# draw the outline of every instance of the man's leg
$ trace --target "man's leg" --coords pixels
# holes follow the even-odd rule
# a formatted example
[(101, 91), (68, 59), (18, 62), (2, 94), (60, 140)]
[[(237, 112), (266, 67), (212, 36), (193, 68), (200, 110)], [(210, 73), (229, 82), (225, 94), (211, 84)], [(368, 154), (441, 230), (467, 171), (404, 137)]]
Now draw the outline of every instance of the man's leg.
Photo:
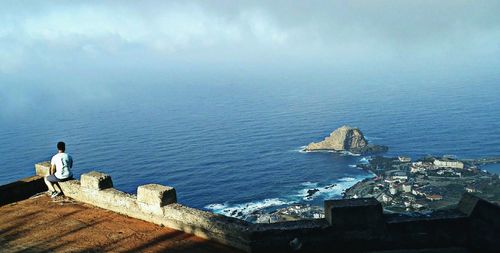
[(45, 178), (44, 176), (44, 181), (47, 186), (49, 191), (51, 192), (55, 191), (55, 189), (50, 181), (49, 182), (47, 175)]
[[(63, 192), (61, 186), (60, 187), (59, 183), (55, 183), (52, 185), (55, 191), (59, 192)], [(59, 190), (57, 190), (58, 187)]]

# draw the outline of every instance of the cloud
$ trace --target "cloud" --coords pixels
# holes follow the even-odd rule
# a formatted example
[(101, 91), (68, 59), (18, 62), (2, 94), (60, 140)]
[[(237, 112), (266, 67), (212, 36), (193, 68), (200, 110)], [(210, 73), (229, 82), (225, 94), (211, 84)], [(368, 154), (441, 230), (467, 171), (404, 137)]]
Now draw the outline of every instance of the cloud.
[[(261, 11), (243, 11), (233, 18), (208, 11), (198, 4), (182, 4), (173, 2), (169, 4), (159, 4), (162, 10), (148, 9), (130, 5), (65, 4), (58, 6), (44, 6), (28, 15), (4, 15), (0, 22), (7, 25), (0, 33), (2, 45), (16, 44), (18, 48), (36, 51), (41, 48), (60, 51), (69, 50), (92, 54), (97, 52), (108, 53), (114, 53), (121, 50), (129, 50), (128, 47), (137, 47), (157, 53), (170, 54), (186, 50), (197, 50), (215, 47), (222, 48), (230, 45), (243, 44), (278, 45), (286, 41), (286, 31), (276, 26), (268, 16)], [(6, 55), (12, 50), (5, 50), (2, 59), (13, 58)], [(21, 55), (16, 54), (17, 58)]]
[[(425, 65), (432, 64), (466, 63), (479, 58), (485, 64), (500, 56), (500, 1), (471, 1), (467, 0), (421, 1), (376, 0), (372, 1), (228, 1), (52, 1), (48, 2), (26, 1), (2, 1), (0, 11), (0, 85), (8, 97), (30, 98), (35, 90), (53, 94), (62, 88), (72, 90), (86, 99), (96, 98), (95, 93), (112, 94), (125, 82), (150, 83), (160, 79), (174, 82), (197, 80), (210, 75), (222, 80), (238, 81), (261, 75), (274, 75), (318, 72), (329, 73), (336, 69), (370, 70), (381, 66), (396, 67), (407, 64)], [(8, 85), (20, 88), (4, 89)], [(30, 83), (20, 87), (20, 82)]]
[(444, 48), (467, 45), (472, 40), (486, 35), (498, 39), (500, 28), (500, 18), (497, 14), (500, 9), (499, 1), (486, 1), (476, 2), (460, 0), (454, 1), (407, 1), (358, 1), (302, 2), (278, 1), (270, 3), (265, 1), (248, 3), (236, 1), (225, 1), (214, 3), (202, 1), (156, 1), (147, 1), (146, 4), (133, 2), (78, 2), (37, 3), (27, 9), (25, 4), (16, 4), (0, 13), (0, 21), (3, 25), (0, 34), (2, 71), (7, 72), (19, 69), (27, 59), (46, 58), (45, 52), (53, 54), (47, 57), (65, 57), (68, 51), (94, 57), (100, 54), (111, 56), (132, 50), (144, 50), (150, 53), (168, 56), (176, 55), (180, 57), (187, 55), (204, 60), (208, 56), (217, 58), (215, 53), (211, 54), (205, 51), (221, 53), (226, 49), (239, 51), (239, 55), (232, 55), (237, 59), (251, 58), (257, 52), (273, 52), (293, 55), (294, 50), (303, 55), (341, 55), (346, 52), (388, 50), (405, 50), (409, 47), (423, 51), (437, 47)]

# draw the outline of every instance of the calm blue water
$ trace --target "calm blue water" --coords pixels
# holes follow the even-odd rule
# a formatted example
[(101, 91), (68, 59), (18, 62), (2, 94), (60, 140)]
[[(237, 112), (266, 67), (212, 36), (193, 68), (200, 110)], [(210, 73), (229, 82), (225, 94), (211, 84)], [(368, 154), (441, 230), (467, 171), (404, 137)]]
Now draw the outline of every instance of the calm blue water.
[[(0, 172), (0, 183), (5, 183), (34, 174), (33, 163), (51, 159), (57, 141), (64, 140), (75, 161), (74, 173), (78, 176), (93, 169), (111, 174), (116, 188), (134, 194), (138, 185), (155, 182), (177, 188), (179, 202), (196, 208), (208, 208), (219, 212), (224, 208), (273, 206), (299, 202), (319, 204), (326, 198), (339, 197), (340, 191), (370, 174), (349, 166), (358, 162), (363, 158), (329, 153), (299, 153), (300, 146), (322, 139), (332, 131), (343, 124), (359, 127), (371, 142), (390, 146), (389, 155), (408, 155), (416, 158), (428, 154), (438, 155), (451, 154), (464, 158), (500, 155), (500, 76), (492, 68), (478, 74), (456, 73), (403, 78), (395, 73), (361, 77), (353, 75), (320, 80), (288, 82), (282, 80), (277, 84), (261, 83), (250, 85), (201, 85), (130, 88), (130, 92), (116, 91), (117, 95), (106, 101), (69, 105), (63, 108), (37, 101), (36, 106), (15, 116), (3, 117), (0, 127), (0, 158), (3, 168)], [(312, 201), (303, 200), (305, 190), (334, 183), (338, 185), (327, 191), (321, 191)], [(488, 170), (499, 173), (499, 166), (488, 166)]]

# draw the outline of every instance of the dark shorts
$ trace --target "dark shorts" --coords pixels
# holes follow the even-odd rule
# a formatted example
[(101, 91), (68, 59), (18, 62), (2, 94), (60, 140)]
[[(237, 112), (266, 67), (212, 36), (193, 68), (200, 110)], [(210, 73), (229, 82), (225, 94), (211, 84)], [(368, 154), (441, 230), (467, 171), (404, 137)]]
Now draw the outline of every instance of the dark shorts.
[(56, 176), (52, 174), (52, 175), (47, 176), (47, 180), (52, 183), (62, 182), (66, 181), (71, 180), (74, 178), (70, 177), (64, 179), (60, 179), (56, 177)]

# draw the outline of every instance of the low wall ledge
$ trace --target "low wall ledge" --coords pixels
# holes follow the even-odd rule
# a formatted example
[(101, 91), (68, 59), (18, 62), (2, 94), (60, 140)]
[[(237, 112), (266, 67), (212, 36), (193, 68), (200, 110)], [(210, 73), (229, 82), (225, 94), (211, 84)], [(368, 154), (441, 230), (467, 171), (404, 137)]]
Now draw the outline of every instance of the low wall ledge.
[(177, 202), (176, 192), (173, 187), (165, 186), (157, 184), (149, 184), (143, 185), (138, 187), (137, 192), (137, 201), (143, 203), (160, 207)]
[[(294, 249), (299, 249), (303, 252), (325, 252), (346, 247), (357, 250), (427, 247), (445, 247), (452, 245), (474, 249), (474, 252), (496, 252), (499, 247), (500, 219), (500, 206), (468, 193), (464, 194), (457, 208), (435, 212), (429, 216), (412, 216), (401, 214), (384, 214), (381, 203), (372, 198), (327, 200), (324, 204), (325, 218), (321, 219), (293, 221), (265, 224), (255, 224), (245, 221), (178, 204), (176, 190), (172, 187), (155, 184), (140, 185), (137, 189), (137, 196), (114, 189), (112, 179), (108, 174), (92, 171), (81, 175), (80, 181), (72, 180), (60, 183), (64, 193), (75, 200), (90, 204), (136, 218), (159, 224), (220, 242), (248, 252), (288, 252)], [(2, 187), (4, 195), (0, 196), (0, 202), (6, 199), (7, 194), (13, 195), (12, 187), (24, 192), (26, 196), (34, 192), (40, 192), (47, 189), (41, 177), (49, 174), (50, 162), (42, 162), (34, 165), (38, 177)]]
[(45, 162), (36, 163), (35, 166), (35, 171), (36, 175), (41, 176), (47, 176), (49, 175), (50, 167), (50, 161), (43, 161)]
[(371, 227), (373, 228), (383, 226), (384, 221), (382, 204), (373, 198), (361, 198), (357, 199), (350, 199), (328, 200), (324, 202), (324, 207), (325, 217), (329, 224), (338, 228), (346, 229), (353, 228), (364, 228)]
[(109, 175), (95, 171), (92, 171), (81, 175), (81, 186), (84, 188), (94, 190), (101, 190), (114, 187), (113, 186), (112, 180)]

